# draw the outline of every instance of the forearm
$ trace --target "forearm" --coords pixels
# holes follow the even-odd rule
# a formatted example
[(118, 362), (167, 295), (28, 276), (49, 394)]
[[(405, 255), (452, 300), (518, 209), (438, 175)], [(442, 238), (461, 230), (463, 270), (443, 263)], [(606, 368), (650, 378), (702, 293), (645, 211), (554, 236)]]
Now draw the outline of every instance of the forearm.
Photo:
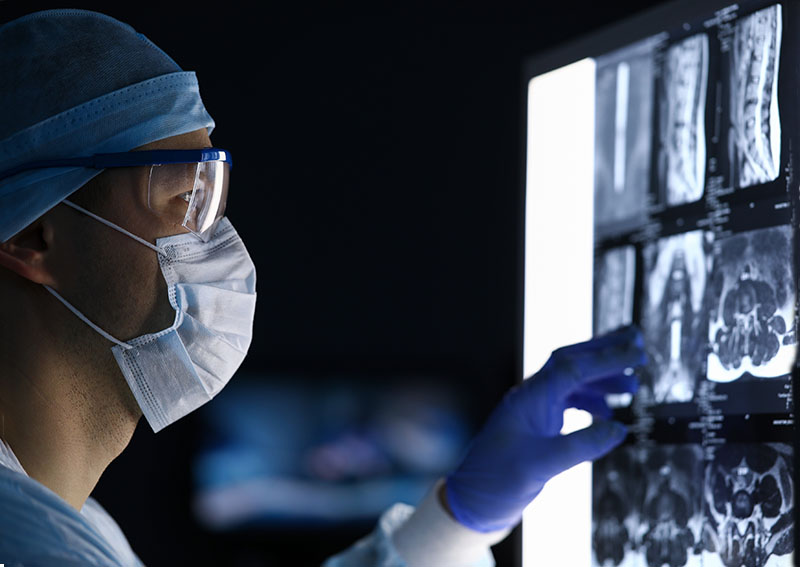
[(495, 564), (489, 548), (505, 538), (512, 528), (486, 533), (477, 532), (462, 525), (454, 519), (448, 505), (445, 489), (445, 481), (440, 479), (408, 520), (392, 534), (392, 540), (400, 556), (404, 558), (408, 567), (418, 567), (434, 565), (445, 567), (469, 567)]

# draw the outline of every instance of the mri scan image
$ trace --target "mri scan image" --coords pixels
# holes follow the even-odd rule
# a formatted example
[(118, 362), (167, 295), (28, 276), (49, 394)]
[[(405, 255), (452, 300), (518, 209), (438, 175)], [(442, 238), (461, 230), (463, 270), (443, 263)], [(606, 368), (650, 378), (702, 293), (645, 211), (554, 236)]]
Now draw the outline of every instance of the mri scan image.
[(702, 473), (702, 451), (699, 445), (677, 445), (673, 446), (661, 446), (647, 451), (645, 463), (646, 488), (642, 512), (641, 544), (646, 566), (651, 567), (676, 567), (702, 565), (701, 559), (695, 552), (702, 525), (701, 485), (698, 481)]
[(667, 49), (662, 69), (661, 86), (659, 92), (659, 180), (662, 201), (669, 205), (678, 205), (698, 200), (702, 197), (705, 185), (706, 155), (705, 107), (707, 94), (709, 47), (707, 34), (699, 34), (683, 40)]
[(633, 317), (633, 302), (635, 275), (635, 248), (631, 246), (622, 246), (604, 252), (598, 259), (595, 265), (594, 282), (595, 287), (594, 330), (596, 335), (602, 334), (632, 323)]
[(702, 490), (703, 456), (700, 445), (663, 445), (647, 449), (630, 446), (617, 450), (595, 463), (593, 470), (593, 565), (604, 567), (646, 566), (651, 567), (689, 567), (702, 565), (700, 553), (703, 524)]
[(790, 371), (796, 355), (795, 314), (795, 288), (792, 252), (792, 230), (790, 226), (781, 226), (741, 233), (719, 241), (711, 290), (713, 314), (709, 326), (709, 338), (711, 350), (708, 356), (708, 379), (717, 382), (731, 382), (747, 374), (754, 377), (769, 378), (786, 375)]
[(593, 506), (593, 565), (607, 567), (639, 567), (639, 549), (637, 540), (645, 487), (641, 453), (641, 449), (625, 446), (594, 463), (592, 480)]
[(745, 187), (777, 179), (780, 168), (781, 129), (778, 107), (778, 75), (782, 28), (781, 5), (774, 5), (741, 19), (736, 23), (730, 57), (730, 109), (731, 130), (729, 138), (729, 150), (738, 187)]
[[(784, 93), (796, 88), (798, 69), (780, 56), (786, 16), (786, 50), (793, 31), (786, 4), (755, 9), (739, 3), (684, 26), (682, 35), (665, 34), (647, 49), (635, 46), (597, 59), (595, 133), (595, 240), (593, 327), (596, 336), (635, 322), (642, 331), (648, 361), (635, 371), (641, 382), (637, 395), (605, 397), (616, 418), (633, 425), (628, 441), (592, 464), (592, 567), (788, 567), (794, 565), (794, 448), (786, 436), (794, 418), (790, 377), (797, 362), (798, 295), (796, 234), (797, 198), (786, 193), (791, 176), (791, 145), (780, 140), (797, 135), (787, 125), (795, 119), (793, 106), (779, 107), (779, 79)], [(638, 226), (628, 221), (639, 218), (648, 224)]]
[(658, 239), (644, 248), (645, 287), (642, 314), (642, 330), (649, 359), (646, 378), (642, 382), (641, 394), (651, 398), (654, 403), (678, 403), (692, 401), (696, 382), (704, 369), (708, 328), (708, 312), (704, 298), (713, 262), (713, 234), (699, 230)]
[(703, 447), (692, 444), (647, 446), (623, 446), (593, 464), (592, 566), (597, 567), (679, 567), (692, 566), (715, 567), (781, 567), (793, 565), (793, 523), (794, 501), (792, 446), (784, 443), (744, 444), (730, 443), (719, 446), (710, 458), (704, 459)]
[(703, 504), (705, 509), (702, 533), (703, 565), (710, 567), (777, 567), (793, 565), (793, 511), (794, 501), (792, 448), (789, 444), (768, 443), (764, 444), (728, 444), (718, 448), (714, 457), (705, 467)]
[(595, 223), (599, 226), (606, 226), (622, 220), (641, 217), (645, 214), (650, 174), (651, 148), (651, 127), (653, 111), (653, 92), (654, 70), (652, 50), (645, 42), (598, 59), (596, 71), (595, 156)]

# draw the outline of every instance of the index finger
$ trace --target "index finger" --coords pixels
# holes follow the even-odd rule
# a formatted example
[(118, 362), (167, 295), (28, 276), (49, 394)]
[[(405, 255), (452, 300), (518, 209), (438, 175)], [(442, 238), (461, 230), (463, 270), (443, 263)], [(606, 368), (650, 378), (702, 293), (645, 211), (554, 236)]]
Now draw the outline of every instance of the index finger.
[(611, 341), (603, 341), (600, 348), (595, 344), (586, 349), (568, 348), (555, 351), (542, 370), (538, 382), (537, 389), (541, 388), (546, 391), (548, 398), (554, 402), (561, 402), (574, 392), (598, 382), (630, 373), (630, 369), (646, 364), (647, 358), (641, 338), (638, 332), (633, 334), (628, 334), (629, 342)]
[(648, 362), (644, 346), (644, 338), (637, 326), (628, 326), (607, 334), (592, 339), (588, 341), (561, 348), (554, 351), (552, 358), (564, 362), (569, 361), (576, 365), (582, 382), (589, 382), (622, 373), (626, 368), (642, 366)]
[(568, 357), (580, 375), (580, 382), (584, 385), (613, 376), (626, 373), (630, 373), (630, 369), (647, 365), (647, 355), (643, 345), (635, 342), (623, 347), (615, 346), (595, 351), (577, 352)]

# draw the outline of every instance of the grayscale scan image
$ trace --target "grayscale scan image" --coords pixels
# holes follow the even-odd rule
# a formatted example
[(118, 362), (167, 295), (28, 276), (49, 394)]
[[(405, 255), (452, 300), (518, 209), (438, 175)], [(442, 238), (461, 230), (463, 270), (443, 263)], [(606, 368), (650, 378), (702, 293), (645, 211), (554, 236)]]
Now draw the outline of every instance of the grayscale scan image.
[(705, 515), (702, 533), (703, 564), (708, 567), (789, 567), (793, 565), (793, 517), (794, 499), (792, 446), (780, 443), (759, 444), (728, 444), (718, 448), (712, 460), (706, 464), (704, 483), (704, 501)]
[(655, 403), (670, 403), (687, 402), (692, 401), (697, 380), (704, 370), (708, 329), (708, 312), (704, 298), (713, 263), (713, 235), (709, 232), (698, 230), (659, 239), (644, 248), (645, 287), (642, 314), (642, 329), (649, 358), (646, 376), (643, 380), (641, 394)]
[(746, 232), (718, 241), (710, 299), (714, 315), (709, 325), (709, 340), (712, 348), (708, 356), (707, 378), (716, 382), (731, 382), (747, 374), (754, 377), (769, 378), (785, 375), (790, 372), (796, 356), (795, 311), (795, 286), (792, 251), (792, 227), (780, 226)]
[(708, 36), (700, 34), (683, 40), (666, 51), (662, 69), (659, 97), (659, 182), (662, 202), (671, 206), (696, 201), (703, 196), (705, 184), (706, 158), (706, 144), (705, 113), (707, 91), (709, 51)]
[(700, 544), (703, 525), (702, 489), (703, 455), (700, 445), (662, 445), (646, 449), (627, 446), (596, 462), (593, 469), (593, 567), (664, 567), (689, 567), (701, 565)]
[(781, 5), (775, 5), (743, 18), (736, 23), (730, 58), (731, 63), (730, 76), (731, 131), (729, 138), (729, 150), (738, 187), (745, 187), (777, 179), (780, 168), (781, 128), (778, 107), (778, 75), (782, 28)]
[(700, 445), (663, 445), (648, 450), (644, 464), (646, 484), (640, 528), (642, 553), (647, 567), (690, 567), (702, 565), (700, 554), (696, 553), (702, 526), (702, 480), (703, 455)]
[[(635, 322), (642, 331), (648, 363), (636, 371), (640, 385), (637, 394), (605, 396), (614, 416), (632, 428), (626, 442), (592, 464), (592, 567), (785, 567), (794, 566), (794, 450), (789, 429), (794, 427), (792, 379), (798, 355), (798, 330), (797, 201), (794, 157), (796, 110), (787, 93), (798, 91), (800, 67), (793, 62), (799, 43), (793, 32), (800, 18), (787, 3), (765, 0), (727, 5), (652, 38), (649, 50), (623, 49), (596, 60), (595, 171), (595, 249), (593, 283), (593, 331), (596, 336)], [(638, 149), (651, 153), (638, 165)], [(635, 85), (637, 72), (648, 79)]]
[(632, 323), (633, 317), (633, 304), (635, 273), (635, 247), (629, 245), (611, 249), (601, 254), (596, 262), (594, 272), (595, 297), (594, 314), (594, 331), (596, 335), (602, 334)]
[(644, 42), (597, 59), (596, 74), (595, 151), (595, 223), (599, 228), (622, 220), (643, 219), (646, 211), (650, 173), (654, 74), (652, 42)]
[(631, 446), (624, 446), (593, 463), (592, 482), (593, 513), (592, 524), (593, 566), (612, 567), (637, 567), (641, 564), (637, 540), (641, 515), (641, 507), (644, 500), (645, 484), (642, 462), (642, 449)]

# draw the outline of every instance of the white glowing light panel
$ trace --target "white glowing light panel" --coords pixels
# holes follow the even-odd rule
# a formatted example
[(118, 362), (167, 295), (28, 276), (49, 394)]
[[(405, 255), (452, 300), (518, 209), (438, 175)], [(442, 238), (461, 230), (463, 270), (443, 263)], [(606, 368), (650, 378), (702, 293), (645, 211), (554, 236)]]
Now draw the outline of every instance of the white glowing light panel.
[[(592, 336), (594, 134), (595, 62), (589, 58), (532, 79), (528, 87), (527, 161), (526, 170), (524, 330), (523, 377), (528, 379), (545, 363), (552, 351), (561, 346), (587, 340)], [(551, 480), (523, 516), (523, 567), (561, 565), (578, 566), (591, 564), (591, 463), (584, 463)], [(591, 424), (591, 417), (583, 411), (569, 410), (565, 415), (565, 433)]]

